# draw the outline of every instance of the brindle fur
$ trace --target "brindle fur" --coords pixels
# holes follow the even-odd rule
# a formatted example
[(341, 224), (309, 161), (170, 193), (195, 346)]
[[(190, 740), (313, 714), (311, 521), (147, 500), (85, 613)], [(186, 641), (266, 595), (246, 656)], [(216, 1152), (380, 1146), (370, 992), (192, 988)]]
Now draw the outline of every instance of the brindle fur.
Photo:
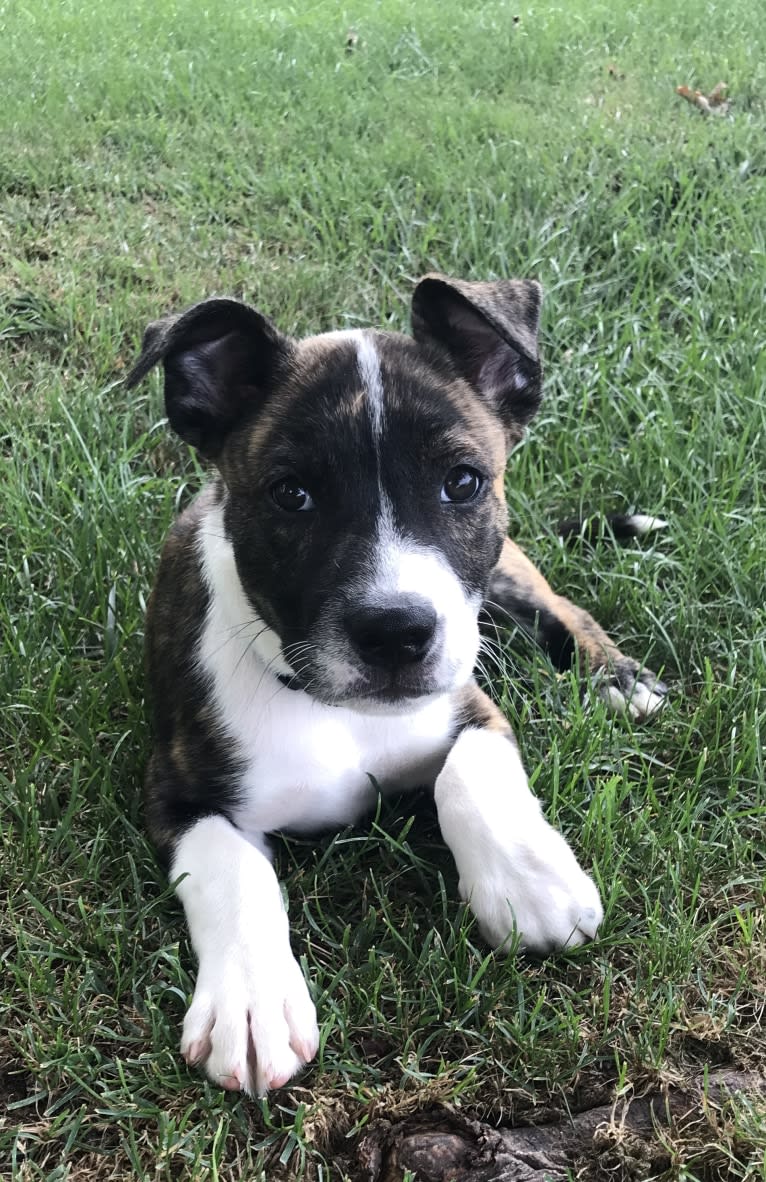
[(621, 652), (616, 644), (590, 614), (554, 592), (544, 577), (514, 541), (507, 537), (499, 561), (491, 577), (484, 610), (495, 623), (516, 623), (533, 636), (559, 670), (568, 669), (578, 651), (585, 659), (590, 673), (608, 677), (611, 684), (628, 695), (637, 680), (649, 689), (664, 692), (664, 686), (647, 670)]
[(146, 658), (155, 744), (145, 777), (145, 813), (149, 832), (162, 862), (166, 865), (178, 834), (200, 817), (217, 811), (226, 815), (235, 795), (238, 765), (211, 709), (208, 688), (197, 667), (197, 647), (208, 604), (208, 593), (203, 581), (196, 544), (198, 532), (207, 507), (221, 497), (221, 484), (213, 481), (177, 519), (165, 543), (155, 584), (149, 601), (146, 620)]
[[(314, 610), (306, 592), (305, 572), (310, 571), (317, 599), (335, 579), (350, 580), (365, 556), (358, 542), (375, 527), (379, 486), (356, 458), (369, 453), (370, 417), (363, 413), (354, 345), (334, 335), (293, 342), (257, 311), (231, 300), (214, 299), (149, 326), (129, 384), (136, 384), (158, 361), (164, 361), (166, 406), (172, 428), (218, 467), (219, 473), (174, 525), (167, 540), (149, 606), (146, 641), (156, 743), (145, 777), (146, 810), (150, 834), (166, 862), (179, 834), (200, 818), (217, 812), (229, 817), (236, 805), (240, 770), (212, 708), (209, 687), (197, 666), (196, 652), (209, 601), (196, 541), (207, 507), (224, 504), (226, 533), (238, 541), (237, 567), (244, 589), (262, 619), (288, 641), (299, 635), (304, 616)], [(418, 284), (413, 297), (413, 339), (394, 333), (374, 334), (386, 396), (387, 447), (418, 456), (418, 464), (387, 476), (397, 484), (391, 499), (414, 506), (407, 533), (426, 542), (435, 536), (468, 588), (486, 595), (486, 609), (497, 621), (512, 619), (533, 634), (559, 668), (565, 668), (579, 649), (594, 674), (607, 667), (616, 685), (628, 694), (637, 676), (652, 688), (657, 680), (622, 653), (590, 615), (556, 594), (507, 533), (503, 478), (506, 455), (540, 404), (542, 372), (536, 348), (541, 289), (530, 280), (472, 284), (431, 274)], [(339, 506), (332, 523), (335, 550), (274, 510), (265, 494), (280, 474), (297, 470)], [(490, 480), (480, 509), (446, 514), (417, 485), (466, 448), (469, 463), (478, 445)], [(473, 681), (457, 694), (456, 731), (475, 724), (513, 738), (509, 723)], [(494, 377), (498, 396), (476, 397), (482, 382), (491, 390)], [(346, 457), (343, 473), (335, 462), (336, 453)], [(493, 341), (502, 341), (502, 353), (492, 354)]]
[(514, 746), (516, 742), (512, 728), (500, 709), (473, 680), (459, 692), (458, 699), (456, 735), (467, 727), (476, 727), (504, 735)]

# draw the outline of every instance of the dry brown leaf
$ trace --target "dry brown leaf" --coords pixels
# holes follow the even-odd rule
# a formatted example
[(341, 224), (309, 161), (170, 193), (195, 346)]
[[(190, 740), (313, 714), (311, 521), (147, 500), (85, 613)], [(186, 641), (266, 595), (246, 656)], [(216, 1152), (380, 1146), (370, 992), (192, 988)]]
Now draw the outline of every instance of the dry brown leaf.
[(726, 114), (730, 107), (730, 102), (725, 96), (728, 88), (726, 83), (720, 81), (707, 96), (699, 90), (693, 90), (689, 87), (684, 85), (676, 87), (676, 93), (698, 108), (704, 114)]
[(711, 106), (718, 106), (726, 102), (726, 93), (728, 89), (727, 83), (720, 81), (708, 95), (708, 101)]

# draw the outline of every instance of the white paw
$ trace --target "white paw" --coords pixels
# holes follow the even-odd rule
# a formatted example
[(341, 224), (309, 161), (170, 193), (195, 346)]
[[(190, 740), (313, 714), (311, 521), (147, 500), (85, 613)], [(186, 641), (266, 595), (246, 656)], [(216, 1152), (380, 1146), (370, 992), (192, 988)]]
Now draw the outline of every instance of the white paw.
[(319, 1039), (315, 1009), (299, 966), (290, 953), (283, 954), (276, 963), (265, 952), (261, 958), (243, 949), (235, 949), (213, 961), (201, 963), (193, 1000), (184, 1022), (181, 1052), (189, 1065), (202, 1065), (209, 1078), (219, 1086), (261, 1096), (270, 1089), (282, 1086), (316, 1055)]
[(593, 940), (604, 914), (595, 884), (581, 868), (564, 838), (546, 822), (536, 798), (531, 794), (518, 752), (507, 737), (474, 728), (462, 731), (435, 785), (435, 798), (442, 835), (452, 852), (459, 872), (459, 891), (477, 918), (482, 935), (493, 947), (501, 947), (517, 933), (521, 947), (541, 954)]
[(653, 673), (630, 658), (622, 657), (611, 666), (602, 670), (597, 674), (596, 681), (599, 695), (613, 714), (628, 714), (633, 720), (642, 720), (654, 714), (666, 704), (667, 686)]
[(603, 909), (595, 883), (581, 868), (566, 841), (539, 815), (538, 825), (524, 826), (523, 834), (495, 833), (492, 842), (482, 844), (481, 856), (467, 874), (461, 874), (459, 891), (476, 916), (483, 936), (492, 947), (502, 947), (518, 933), (520, 948), (542, 954), (579, 945), (594, 939), (603, 917)]

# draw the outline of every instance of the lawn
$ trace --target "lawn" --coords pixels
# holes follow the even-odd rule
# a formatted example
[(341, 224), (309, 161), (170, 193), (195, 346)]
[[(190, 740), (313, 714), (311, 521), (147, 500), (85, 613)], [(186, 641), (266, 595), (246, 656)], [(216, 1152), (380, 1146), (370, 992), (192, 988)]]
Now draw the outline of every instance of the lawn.
[[(338, 1180), (364, 1178), (363, 1135), (431, 1108), (504, 1127), (546, 1120), (728, 1071), (764, 1074), (766, 629), (766, 32), (760, 0), (514, 5), (378, 1), (267, 7), (238, 0), (60, 0), (56, 4), (0, 5), (0, 404), (2, 977), (0, 981), (0, 1167), (12, 1179)], [(122, 383), (148, 319), (217, 291), (249, 299), (292, 333), (366, 324), (405, 328), (413, 280), (431, 268), (462, 277), (537, 276), (545, 285), (546, 402), (507, 472), (514, 535), (560, 590), (594, 613), (629, 653), (662, 670), (673, 690), (666, 710), (645, 726), (612, 719), (520, 638), (508, 634), (491, 688), (515, 726), (536, 790), (601, 886), (608, 914), (596, 945), (542, 962), (490, 955), (457, 898), (456, 875), (426, 800), (415, 813), (388, 803), (366, 827), (318, 840), (278, 843), (294, 936), (318, 1005), (323, 1036), (317, 1065), (263, 1103), (219, 1091), (182, 1063), (177, 1046), (195, 969), (180, 910), (142, 833), (140, 785), (150, 740), (145, 721), (141, 623), (158, 551), (169, 523), (205, 479), (197, 459), (166, 430), (159, 378), (130, 394)], [(766, 1105), (762, 1094), (698, 1103), (694, 1118), (637, 1141), (613, 1125), (571, 1166), (571, 1178), (766, 1179)], [(555, 531), (560, 517), (633, 508), (665, 517), (670, 526), (642, 543), (561, 546)], [(731, 112), (706, 118), (674, 93), (680, 83), (709, 90), (722, 79), (730, 86)]]

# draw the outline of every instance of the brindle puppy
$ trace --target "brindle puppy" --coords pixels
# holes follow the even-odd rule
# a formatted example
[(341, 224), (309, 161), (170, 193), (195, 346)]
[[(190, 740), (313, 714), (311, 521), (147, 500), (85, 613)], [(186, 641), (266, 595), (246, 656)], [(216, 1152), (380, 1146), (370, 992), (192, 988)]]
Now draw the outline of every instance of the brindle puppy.
[(579, 647), (612, 707), (647, 716), (660, 706), (665, 687), (620, 652), (588, 614), (556, 595), (507, 535), (504, 472), (507, 455), (538, 408), (542, 389), (537, 337), (541, 290), (535, 281), (462, 282), (431, 274), (418, 283), (413, 300), (413, 336), (359, 329), (293, 341), (253, 308), (217, 298), (150, 326), (130, 384), (163, 362), (167, 413), (172, 428), (215, 466), (213, 479), (175, 524), (165, 545), (147, 620), (148, 666), (154, 705), (155, 746), (145, 782), (149, 829), (183, 902), (199, 964), (197, 988), (183, 1027), (182, 1053), (222, 1086), (260, 1093), (283, 1084), (317, 1052), (315, 1009), (290, 947), (288, 923), (265, 837), (274, 830), (310, 831), (354, 821), (374, 804), (373, 778), (383, 791), (432, 787), (441, 831), (459, 869), (459, 887), (490, 944), (501, 947), (515, 931), (524, 947), (543, 952), (591, 940), (603, 916), (598, 892), (563, 838), (549, 826), (531, 793), (509, 724), (472, 678), (479, 645), (478, 616), (484, 600), (529, 628), (562, 667)]

